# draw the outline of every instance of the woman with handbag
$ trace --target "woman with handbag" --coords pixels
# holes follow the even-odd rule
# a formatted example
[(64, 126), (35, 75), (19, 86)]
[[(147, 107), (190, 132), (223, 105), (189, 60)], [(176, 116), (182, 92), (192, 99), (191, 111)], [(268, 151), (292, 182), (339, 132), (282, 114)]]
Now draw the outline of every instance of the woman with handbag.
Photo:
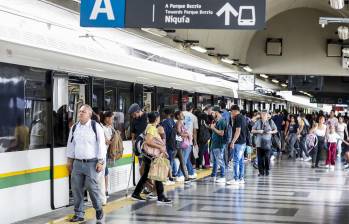
[(270, 156), (272, 148), (272, 134), (278, 133), (277, 132), (277, 128), (275, 124), (272, 120), (268, 122), (268, 112), (264, 110), (264, 111), (261, 112), (261, 119), (256, 122), (253, 127), (251, 132), (256, 135), (256, 143), (257, 151), (258, 163), (259, 175), (257, 176), (269, 176), (270, 166)]
[[(142, 148), (143, 148), (144, 157), (143, 158), (144, 168), (144, 172), (137, 185), (132, 195), (132, 200), (142, 201), (146, 200), (139, 195), (143, 189), (145, 183), (148, 179), (148, 176), (151, 165), (153, 159), (162, 155), (167, 155), (166, 148), (164, 142), (163, 142), (159, 133), (157, 127), (160, 122), (160, 114), (157, 112), (152, 112), (148, 114), (148, 119), (149, 123), (145, 131), (145, 141)], [(159, 181), (155, 181), (155, 183), (158, 199), (158, 203), (164, 204), (168, 204), (173, 203), (169, 199), (165, 197), (163, 183)]]

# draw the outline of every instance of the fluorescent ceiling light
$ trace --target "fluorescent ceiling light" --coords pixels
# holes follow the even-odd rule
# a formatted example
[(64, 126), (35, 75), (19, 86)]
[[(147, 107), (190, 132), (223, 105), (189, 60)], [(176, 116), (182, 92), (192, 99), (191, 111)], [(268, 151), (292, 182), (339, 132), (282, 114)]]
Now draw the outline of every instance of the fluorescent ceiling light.
[(104, 70), (93, 68), (86, 68), (86, 69), (99, 72), (104, 72)]
[(289, 85), (282, 83), (281, 86), (283, 87), (287, 87)]
[(138, 76), (135, 78), (139, 79), (148, 80), (150, 78)]
[(277, 83), (279, 83), (279, 81), (275, 79), (272, 79), (272, 82)]
[(234, 60), (232, 60), (228, 58), (222, 58), (221, 61), (228, 64), (234, 64)]
[(254, 70), (252, 69), (248, 66), (244, 66), (243, 69), (248, 72), (252, 72)]
[(269, 76), (265, 74), (260, 74), (260, 77), (265, 78), (267, 79)]
[(141, 30), (151, 34), (159, 37), (163, 37), (167, 36), (167, 32), (164, 31), (159, 29), (151, 28), (141, 28)]
[(343, 0), (330, 0), (330, 4), (333, 9), (338, 9), (336, 10), (340, 9), (343, 9), (345, 5), (345, 1)]
[(206, 53), (207, 51), (207, 49), (197, 45), (192, 45), (190, 48), (193, 50), (197, 51), (201, 53)]
[(349, 28), (346, 26), (339, 26), (337, 30), (338, 32), (339, 39), (344, 40), (345, 40), (349, 39)]

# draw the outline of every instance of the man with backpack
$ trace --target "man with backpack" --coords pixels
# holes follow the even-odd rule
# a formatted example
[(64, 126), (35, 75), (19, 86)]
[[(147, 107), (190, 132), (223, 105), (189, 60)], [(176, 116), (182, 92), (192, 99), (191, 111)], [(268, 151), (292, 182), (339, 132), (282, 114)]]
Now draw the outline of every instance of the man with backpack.
[(228, 166), (232, 156), (231, 155), (231, 151), (229, 147), (229, 143), (231, 142), (232, 136), (232, 123), (231, 116), (230, 112), (226, 109), (226, 104), (224, 100), (223, 99), (220, 103), (220, 107), (222, 112), (222, 118), (225, 120), (226, 124), (226, 129), (224, 135), (224, 149), (225, 147), (224, 156), (224, 161), (227, 168)]
[(84, 105), (80, 107), (78, 116), (79, 118), (79, 123), (74, 124), (69, 134), (66, 153), (68, 160), (67, 166), (69, 171), (71, 172), (71, 181), (74, 200), (74, 207), (75, 215), (70, 220), (70, 222), (77, 222), (84, 221), (84, 188), (86, 187), (90, 195), (93, 206), (96, 211), (96, 218), (99, 222), (103, 217), (102, 201), (99, 182), (100, 176), (104, 170), (104, 166), (106, 157), (106, 150), (104, 132), (101, 126), (91, 119), (92, 113), (92, 108), (88, 105)]

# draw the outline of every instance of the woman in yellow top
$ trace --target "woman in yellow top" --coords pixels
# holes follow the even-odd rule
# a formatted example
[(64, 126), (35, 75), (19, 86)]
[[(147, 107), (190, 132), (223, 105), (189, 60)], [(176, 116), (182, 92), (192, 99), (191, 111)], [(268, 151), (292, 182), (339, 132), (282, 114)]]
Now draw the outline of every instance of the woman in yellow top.
[[(166, 153), (166, 149), (164, 145), (156, 144), (154, 143), (153, 138), (157, 138), (161, 139), (160, 135), (158, 131), (157, 127), (160, 122), (160, 114), (157, 112), (152, 112), (148, 114), (148, 119), (149, 123), (147, 126), (145, 133), (146, 134), (145, 139), (145, 143), (149, 146), (154, 148), (158, 148), (162, 153)], [(134, 200), (141, 201), (145, 201), (145, 199), (140, 196), (140, 194), (143, 189), (144, 185), (148, 179), (148, 175), (150, 168), (151, 163), (151, 159), (146, 156), (143, 157), (144, 168), (144, 172), (137, 185), (132, 195), (132, 199)], [(172, 203), (164, 194), (164, 190), (163, 183), (159, 181), (155, 181), (156, 189), (158, 197), (158, 201), (157, 202), (161, 204), (168, 204)]]

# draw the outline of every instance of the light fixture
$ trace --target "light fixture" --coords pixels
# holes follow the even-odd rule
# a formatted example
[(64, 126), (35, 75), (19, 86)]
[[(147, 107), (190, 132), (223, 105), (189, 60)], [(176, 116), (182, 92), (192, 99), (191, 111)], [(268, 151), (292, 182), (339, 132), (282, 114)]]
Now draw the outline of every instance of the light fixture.
[(319, 19), (319, 23), (322, 27), (323, 28), (330, 23), (349, 23), (349, 18), (344, 18), (328, 17), (320, 17)]
[(234, 64), (234, 60), (232, 60), (228, 58), (224, 57), (225, 58), (221, 58), (221, 61), (228, 64)]
[(279, 83), (279, 81), (275, 79), (272, 79), (272, 82), (277, 83)]
[(85, 68), (92, 71), (100, 72), (104, 72), (104, 70), (95, 68)]
[(163, 37), (167, 36), (167, 32), (164, 31), (159, 29), (153, 28), (141, 28), (141, 30), (151, 34), (159, 37)]
[(260, 74), (260, 77), (265, 78), (267, 79), (269, 76), (265, 74)]
[(198, 45), (191, 45), (190, 47), (191, 49), (201, 53), (206, 53), (207, 51), (207, 49), (202, 47)]
[(248, 66), (244, 66), (243, 69), (248, 72), (252, 72), (254, 70)]
[(282, 83), (281, 86), (283, 87), (287, 87), (289, 85)]
[(345, 40), (349, 39), (349, 28), (346, 26), (339, 26), (337, 30), (338, 32), (339, 39), (344, 40)]
[(345, 2), (344, 0), (330, 0), (330, 4), (333, 9), (338, 9), (336, 10), (342, 9), (344, 8)]

